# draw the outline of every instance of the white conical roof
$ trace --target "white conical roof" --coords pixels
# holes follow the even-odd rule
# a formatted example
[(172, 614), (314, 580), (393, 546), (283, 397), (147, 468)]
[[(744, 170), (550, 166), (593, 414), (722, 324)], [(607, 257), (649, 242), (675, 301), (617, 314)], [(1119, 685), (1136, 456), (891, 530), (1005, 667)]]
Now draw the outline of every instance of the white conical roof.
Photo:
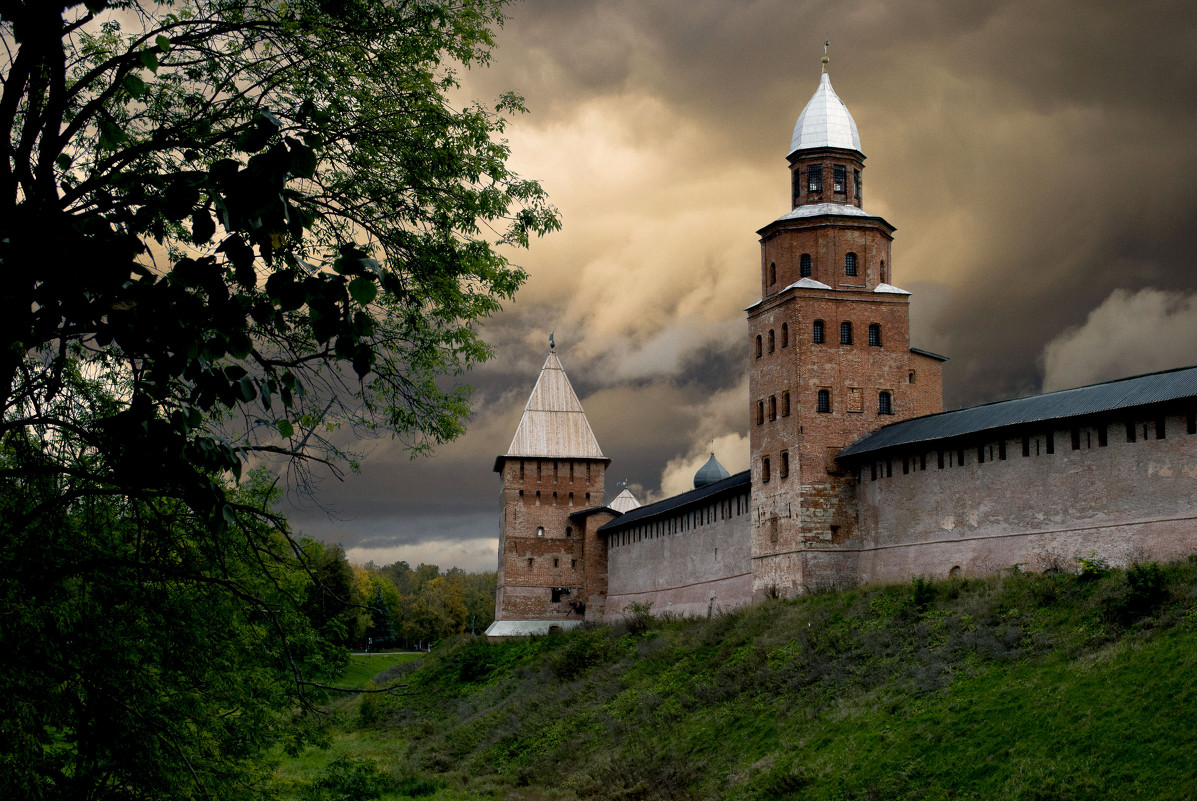
[(793, 134), (789, 154), (801, 149), (830, 147), (861, 151), (861, 146), (856, 123), (846, 107), (833, 90), (827, 73), (822, 73), (818, 88), (797, 119)]
[(551, 350), (528, 401), (515, 435), (505, 457), (572, 458), (604, 459), (582, 407), (555, 353)]
[(621, 513), (625, 513), (641, 506), (639, 502), (626, 487), (620, 494), (607, 505), (608, 508)]

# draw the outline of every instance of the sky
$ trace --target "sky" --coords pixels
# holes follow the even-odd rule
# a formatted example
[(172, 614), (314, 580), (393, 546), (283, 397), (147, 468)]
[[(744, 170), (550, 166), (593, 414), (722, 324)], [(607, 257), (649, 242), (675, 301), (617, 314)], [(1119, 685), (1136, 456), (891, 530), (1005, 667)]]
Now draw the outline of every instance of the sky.
[(732, 472), (748, 468), (747, 327), (744, 309), (761, 297), (758, 230), (789, 210), (788, 146), (794, 122), (818, 84), (824, 39), (828, 39), (832, 85), (857, 122), (865, 156), (864, 209), (895, 224), (891, 282), (911, 292), (911, 345), (945, 355), (944, 398), (949, 409), (1197, 363), (1197, 293), (1193, 231), (1197, 224), (1197, 5), (1190, 0), (1128, 3), (1103, 0), (1032, 0), (997, 2), (858, 0), (528, 0), (511, 8), (490, 67), (462, 72), (462, 97), (489, 100), (510, 89), (524, 95), (529, 111), (505, 131), (517, 173), (540, 181), (562, 214), (563, 229), (510, 256), (530, 274), (516, 298), (481, 328), (496, 356), (463, 379), (474, 387), (474, 413), (465, 436), (414, 461), (396, 440), (362, 442), (361, 473), (321, 485), (322, 508), (299, 504), (288, 511), (295, 530), (345, 547), (352, 561), (428, 563), (480, 571), (496, 569), (500, 487), (493, 459), (506, 450), (548, 350), (549, 333), (606, 457), (608, 498), (623, 479), (643, 503), (685, 491), (710, 451)]

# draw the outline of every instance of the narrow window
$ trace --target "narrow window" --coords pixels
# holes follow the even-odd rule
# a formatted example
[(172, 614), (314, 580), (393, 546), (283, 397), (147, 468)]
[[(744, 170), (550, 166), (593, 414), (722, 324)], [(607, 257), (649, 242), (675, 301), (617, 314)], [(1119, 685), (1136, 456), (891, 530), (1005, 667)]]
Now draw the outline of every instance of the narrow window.
[(945, 468), (944, 455), (944, 451), (941, 449), (937, 451), (937, 468), (941, 470)]
[(964, 466), (965, 459), (964, 454), (965, 452), (963, 448), (958, 448), (956, 454), (957, 462), (957, 466), (960, 467)]
[(796, 206), (801, 195), (801, 179), (800, 170), (794, 170), (792, 173), (792, 203)]
[[(560, 602), (562, 595), (562, 588), (551, 588), (551, 601), (555, 603)], [(554, 558), (554, 567), (557, 567), (557, 560)], [(554, 630), (556, 627), (551, 626), (550, 631)]]
[(776, 396), (770, 396), (769, 403), (769, 419), (774, 422), (777, 418), (777, 401)]
[(576, 559), (571, 559), (571, 569), (576, 569)]
[(1080, 450), (1080, 429), (1077, 427), (1073, 427), (1071, 431), (1071, 446), (1072, 450)]
[(574, 503), (574, 493), (569, 491), (568, 496), (568, 503), (571, 507)]
[(868, 331), (868, 344), (871, 346), (880, 347), (882, 343), (881, 340), (881, 325), (875, 323), (870, 325)]
[(783, 451), (781, 454), (780, 469), (780, 477), (785, 478), (789, 475), (789, 460), (788, 451)]
[(887, 478), (892, 478), (893, 473), (892, 468), (892, 459), (887, 459), (885, 463), (885, 472)]
[(810, 277), (812, 274), (812, 260), (810, 254), (805, 253), (800, 256), (800, 277)]
[(915, 382), (916, 375), (914, 371), (910, 371), (908, 375), (908, 383), (914, 384)]
[(553, 566), (554, 568), (559, 567), (559, 559), (554, 557), (553, 562)]
[(1030, 456), (1030, 439), (1028, 435), (1023, 435), (1022, 440), (1022, 454), (1025, 458)]
[(902, 466), (903, 474), (909, 474), (910, 470), (909, 457), (904, 455), (902, 461)]
[(534, 558), (530, 557), (527, 560), (527, 565), (530, 569), (533, 565), (533, 559)]
[(767, 457), (762, 460), (762, 482), (770, 482), (770, 459)]
[(775, 333), (773, 329), (770, 329), (768, 333), (768, 352), (771, 353), (775, 352)]
[(589, 503), (590, 501), (590, 493), (586, 493), (584, 497), (585, 497), (586, 502)]
[(764, 419), (764, 401), (758, 401), (757, 418), (757, 425), (763, 425)]
[(1007, 456), (1006, 449), (1006, 443), (1005, 439), (1001, 439), (998, 444), (998, 460), (1006, 460)]
[(877, 465), (875, 461), (870, 464), (871, 470), (871, 480), (876, 481), (877, 479)]
[(823, 185), (822, 174), (822, 166), (812, 166), (808, 168), (808, 192), (815, 193), (821, 193)]
[(523, 489), (519, 490), (519, 497), (522, 498), (523, 498), (525, 493)]
[(857, 255), (854, 253), (850, 252), (845, 255), (845, 275), (850, 276), (854, 276), (858, 275), (858, 268)]
[(572, 537), (572, 527), (567, 526), (565, 530), (565, 536), (568, 538)]
[(769, 268), (769, 284), (772, 285), (776, 283), (776, 264), (773, 262), (771, 262)]
[(542, 478), (542, 465), (540, 461), (537, 461), (537, 481), (539, 482)]
[(817, 397), (817, 412), (824, 413), (830, 413), (831, 411), (830, 391), (826, 389), (819, 389)]
[(840, 344), (851, 345), (852, 343), (852, 323), (846, 321), (841, 323), (840, 328)]
[(1197, 412), (1190, 411), (1187, 415), (1187, 434), (1197, 434)]
[(1099, 447), (1107, 447), (1108, 443), (1107, 425), (1104, 423), (1098, 425), (1097, 430)]
[(884, 260), (880, 260), (880, 272), (879, 279), (880, 283), (887, 283), (887, 279), (886, 264)]
[(788, 346), (788, 323), (783, 323), (781, 327), (781, 347), (784, 348)]
[(986, 455), (984, 446), (977, 446), (977, 461), (979, 465), (985, 463)]
[(884, 415), (893, 415), (892, 394), (888, 391), (882, 391), (879, 393), (878, 404), (878, 413)]
[(862, 199), (862, 180), (861, 171), (855, 169), (853, 173), (855, 198)]
[(1054, 431), (1048, 431), (1045, 436), (1046, 444), (1046, 453), (1050, 455), (1050, 454), (1054, 454)]
[(755, 339), (756, 351), (756, 358), (761, 358), (763, 353), (763, 341), (761, 335), (757, 335)]
[(1156, 439), (1164, 439), (1166, 435), (1165, 417), (1161, 416), (1155, 420)]
[(537, 489), (535, 496), (536, 505), (539, 505), (540, 503), (541, 496), (541, 492)]
[(538, 537), (543, 537), (544, 535), (544, 530), (543, 526), (537, 528), (537, 532), (536, 532)]
[(920, 465), (919, 469), (922, 471), (926, 471), (926, 453), (920, 453), (919, 460)]
[(813, 344), (821, 344), (825, 342), (824, 321), (820, 320), (813, 321), (812, 337)]
[(519, 478), (522, 482), (525, 477), (525, 464), (522, 458), (519, 463)]
[(838, 194), (842, 194), (846, 193), (846, 167), (842, 165), (833, 165), (833, 191)]
[(788, 416), (790, 413), (790, 394), (787, 390), (783, 395), (782, 416)]

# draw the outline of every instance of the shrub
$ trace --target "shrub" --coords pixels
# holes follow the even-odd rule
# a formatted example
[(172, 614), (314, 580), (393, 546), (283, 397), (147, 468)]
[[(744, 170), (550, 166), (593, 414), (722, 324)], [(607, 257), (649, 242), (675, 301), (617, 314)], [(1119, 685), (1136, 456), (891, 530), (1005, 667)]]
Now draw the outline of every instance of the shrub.
[(624, 607), (624, 620), (627, 630), (630, 634), (637, 635), (645, 633), (650, 627), (653, 620), (651, 612), (653, 603), (645, 603), (633, 602)]
[(360, 801), (377, 798), (390, 789), (391, 782), (373, 761), (348, 757), (338, 757), (329, 763), (312, 784), (305, 788), (302, 797), (305, 801)]
[(1168, 599), (1165, 573), (1158, 564), (1153, 562), (1134, 563), (1125, 573), (1125, 586), (1104, 601), (1104, 614), (1107, 619), (1122, 626), (1127, 626), (1149, 615)]

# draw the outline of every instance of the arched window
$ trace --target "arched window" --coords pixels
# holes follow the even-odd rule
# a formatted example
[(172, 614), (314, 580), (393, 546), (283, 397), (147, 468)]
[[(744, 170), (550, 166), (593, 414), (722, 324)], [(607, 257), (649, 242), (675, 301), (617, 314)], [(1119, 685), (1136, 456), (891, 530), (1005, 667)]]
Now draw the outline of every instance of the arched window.
[(768, 457), (762, 459), (762, 481), (766, 482), (770, 481), (770, 461)]
[(783, 416), (788, 416), (790, 413), (790, 394), (787, 390), (783, 395), (783, 399), (782, 412)]
[(886, 265), (885, 260), (881, 260), (880, 263), (880, 279), (879, 279), (881, 283), (887, 283), (887, 278)]
[(769, 403), (770, 410), (769, 419), (772, 420), (776, 420), (777, 416), (777, 401), (776, 396), (770, 396)]
[(781, 329), (781, 347), (784, 348), (788, 346), (788, 324), (783, 322)]
[(776, 283), (776, 264), (773, 262), (771, 262), (769, 268), (769, 284), (772, 285)]
[(816, 410), (820, 413), (831, 413), (831, 408), (830, 391), (826, 389), (819, 389), (817, 397), (817, 405)]
[(810, 277), (812, 274), (812, 263), (810, 254), (803, 253), (800, 258), (800, 277)]
[(888, 391), (882, 391), (879, 393), (878, 406), (878, 414), (891, 415), (893, 414), (892, 394)]
[(840, 343), (848, 345), (852, 344), (852, 323), (846, 321), (841, 323), (840, 330)]
[(825, 342), (825, 328), (824, 321), (820, 320), (815, 320), (813, 323), (812, 336), (812, 341), (817, 344), (821, 344)]
[(542, 526), (537, 528), (537, 536), (539, 537), (543, 537), (544, 535), (544, 527)]
[(756, 358), (761, 358), (763, 350), (762, 341), (762, 337), (758, 334), (755, 339), (756, 349)]
[(845, 274), (848, 276), (855, 276), (858, 274), (857, 265), (857, 254), (850, 252), (845, 255)]
[(881, 325), (875, 323), (870, 325), (868, 331), (868, 344), (871, 346), (881, 346)]
[(779, 474), (781, 478), (787, 477), (789, 472), (789, 460), (788, 451), (783, 451), (781, 454), (781, 459), (779, 467)]
[(775, 350), (775, 335), (774, 330), (770, 329), (768, 333), (768, 352), (772, 354)]
[(764, 421), (764, 401), (758, 401), (757, 418), (757, 424), (762, 425)]

